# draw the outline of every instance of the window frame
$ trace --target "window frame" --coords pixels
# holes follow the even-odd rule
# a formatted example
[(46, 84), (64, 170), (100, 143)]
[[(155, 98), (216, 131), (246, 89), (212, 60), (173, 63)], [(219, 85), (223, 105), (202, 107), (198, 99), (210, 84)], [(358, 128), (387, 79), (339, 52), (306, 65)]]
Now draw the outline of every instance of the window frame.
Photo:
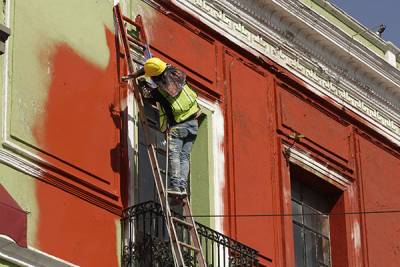
[[(224, 169), (224, 153), (220, 148), (223, 141), (223, 137), (220, 132), (224, 132), (223, 117), (223, 113), (221, 108), (218, 103), (214, 103), (199, 95), (198, 102), (202, 110), (202, 115), (207, 124), (206, 129), (202, 129), (208, 144), (207, 151), (207, 158), (205, 163), (207, 170), (208, 182), (206, 180), (207, 188), (198, 193), (196, 192), (195, 188), (199, 188), (197, 184), (193, 185), (192, 178), (192, 166), (189, 175), (189, 192), (191, 192), (191, 200), (193, 214), (217, 214), (222, 211), (221, 203), (223, 203), (222, 194), (222, 181), (217, 180), (225, 176), (220, 174)], [(137, 162), (137, 173), (134, 177), (134, 192), (132, 195), (135, 204), (143, 202), (140, 195), (141, 181), (140, 159), (139, 154), (141, 155), (141, 143), (139, 137), (139, 126), (140, 122), (137, 123), (136, 143), (137, 150), (135, 162)], [(210, 217), (208, 218), (204, 217), (199, 220), (202, 224), (217, 229), (222, 229), (222, 219)], [(158, 117), (151, 119), (152, 128), (158, 130)], [(159, 145), (160, 140), (157, 139), (157, 153), (162, 149)], [(196, 153), (198, 142), (195, 142), (192, 152)], [(153, 198), (157, 203), (157, 196), (154, 187)], [(147, 104), (151, 104), (156, 111), (155, 106), (150, 100)], [(194, 86), (190, 85), (193, 89), (198, 89)], [(191, 164), (196, 164), (192, 160), (191, 156)], [(161, 165), (159, 169), (163, 169)]]
[[(314, 174), (319, 181), (326, 184), (340, 192), (340, 193), (331, 213), (339, 214), (360, 210), (357, 204), (358, 194), (358, 184), (354, 182), (351, 178), (336, 170), (329, 167), (330, 165), (328, 161), (321, 160), (315, 153), (305, 148), (298, 144), (292, 145), (283, 138), (279, 144), (281, 151), (279, 193), (281, 204), (279, 208), (279, 213), (286, 214), (292, 214), (291, 190), (290, 171), (290, 165), (294, 165)], [(330, 225), (331, 235), (331, 262), (332, 266), (352, 266), (359, 262), (361, 256), (360, 244), (362, 241), (362, 215), (352, 216), (341, 215), (331, 217), (335, 221)], [(281, 230), (278, 235), (281, 241), (281, 248), (280, 252), (283, 260), (287, 266), (295, 266), (295, 260), (293, 224), (291, 216), (285, 216), (277, 220), (281, 221)], [(358, 237), (358, 240), (354, 240), (354, 236)]]
[[(319, 266), (331, 267), (332, 265), (330, 226), (330, 217), (328, 209), (331, 209), (334, 205), (335, 200), (332, 195), (330, 199), (325, 199), (321, 196), (326, 192), (317, 190), (310, 185), (306, 183), (296, 176), (300, 172), (291, 167), (291, 180), (292, 186), (291, 195), (293, 214), (303, 214), (299, 216), (292, 216), (293, 228), (299, 227), (301, 232), (301, 241), (304, 243), (301, 249), (303, 253), (302, 257), (303, 261), (303, 266), (308, 266), (308, 259), (307, 252), (308, 246), (314, 246), (307, 242), (307, 234), (311, 234), (315, 238), (320, 238), (323, 240), (328, 240), (329, 247), (328, 258), (325, 262), (323, 252), (322, 256), (323, 262), (319, 261), (319, 255), (321, 255), (319, 249), (323, 248), (323, 246), (320, 247), (316, 246), (313, 250), (315, 263)], [(320, 229), (311, 224), (325, 223), (321, 221), (316, 221), (314, 216), (324, 216), (325, 222), (327, 221), (327, 224)], [(314, 198), (321, 198), (315, 202), (317, 203), (312, 203), (306, 200), (306, 194), (314, 195)], [(316, 205), (318, 205), (317, 201), (322, 201), (326, 202), (321, 206), (327, 206), (326, 211)], [(293, 237), (294, 241), (294, 246), (295, 256), (297, 251), (296, 247), (295, 232)], [(300, 207), (300, 211), (294, 207), (293, 203), (297, 203)], [(297, 186), (293, 186), (295, 182)], [(309, 211), (305, 211), (306, 207)], [(315, 244), (317, 244), (315, 239)]]

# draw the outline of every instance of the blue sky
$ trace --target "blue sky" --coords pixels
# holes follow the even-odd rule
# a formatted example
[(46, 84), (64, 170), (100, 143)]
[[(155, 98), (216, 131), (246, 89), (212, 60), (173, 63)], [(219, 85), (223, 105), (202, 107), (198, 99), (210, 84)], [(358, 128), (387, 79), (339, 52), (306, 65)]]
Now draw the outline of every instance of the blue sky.
[(380, 1), (372, 0), (327, 0), (341, 9), (365, 26), (370, 29), (374, 28), (373, 31), (377, 31), (377, 26), (384, 24), (386, 25), (386, 29), (382, 36), (383, 40), (390, 41), (400, 48), (400, 0), (378, 0)]

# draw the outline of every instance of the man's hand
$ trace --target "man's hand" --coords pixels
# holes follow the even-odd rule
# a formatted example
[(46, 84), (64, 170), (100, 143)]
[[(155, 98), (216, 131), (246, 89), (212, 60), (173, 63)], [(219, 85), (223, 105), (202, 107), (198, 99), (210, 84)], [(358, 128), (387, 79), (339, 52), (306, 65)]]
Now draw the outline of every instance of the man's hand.
[(140, 69), (134, 73), (124, 76), (121, 78), (123, 82), (124, 80), (125, 82), (132, 79), (136, 79), (136, 78), (144, 75), (145, 73), (144, 74), (144, 69), (142, 68)]

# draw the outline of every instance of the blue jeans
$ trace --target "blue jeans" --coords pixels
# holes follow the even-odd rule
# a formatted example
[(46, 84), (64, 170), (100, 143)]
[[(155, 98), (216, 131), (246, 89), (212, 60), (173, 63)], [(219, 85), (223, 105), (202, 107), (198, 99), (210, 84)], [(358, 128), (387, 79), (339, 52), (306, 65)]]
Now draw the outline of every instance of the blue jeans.
[(187, 184), (190, 167), (190, 155), (192, 148), (194, 142), (197, 136), (198, 128), (198, 123), (197, 119), (194, 119), (175, 125), (169, 129), (169, 146), (168, 150), (169, 154), (168, 166), (169, 170), (169, 186), (182, 189), (187, 189)]

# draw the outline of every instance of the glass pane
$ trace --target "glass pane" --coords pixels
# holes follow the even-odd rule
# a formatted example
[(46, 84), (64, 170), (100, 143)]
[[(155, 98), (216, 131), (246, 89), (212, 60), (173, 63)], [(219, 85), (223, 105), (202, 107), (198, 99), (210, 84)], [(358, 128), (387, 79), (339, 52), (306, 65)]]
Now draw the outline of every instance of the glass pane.
[(306, 206), (304, 206), (304, 223), (305, 225), (318, 233), (325, 235), (327, 237), (329, 237), (330, 226), (329, 225), (329, 216), (325, 215), (314, 209)]
[(320, 233), (321, 227), (319, 224), (319, 213), (315, 210), (307, 206), (305, 206), (303, 207), (304, 211), (304, 224), (308, 227)]
[(329, 216), (327, 215), (322, 215), (320, 218), (321, 227), (321, 231), (320, 233), (324, 235), (324, 236), (329, 238), (330, 236), (330, 231)]
[(305, 232), (306, 250), (306, 266), (309, 267), (315, 267), (319, 266), (317, 264), (316, 245), (316, 241), (315, 234), (311, 232), (306, 230)]
[(291, 181), (291, 188), (292, 198), (297, 200), (300, 201), (302, 200), (301, 195), (301, 186), (299, 182), (297, 180), (293, 179)]
[[(307, 185), (292, 177), (292, 205), (294, 237), (295, 253), (295, 260), (296, 266), (313, 267), (317, 267), (322, 266), (327, 267), (331, 266), (330, 245), (330, 234), (329, 215), (324, 215), (330, 212), (329, 211), (331, 207), (331, 201), (324, 196), (322, 192)], [(296, 214), (303, 214), (301, 215), (294, 215)]]
[(319, 263), (321, 263), (327, 266), (330, 266), (330, 244), (329, 239), (319, 236), (318, 239), (318, 245), (317, 249), (318, 259)]
[(298, 203), (297, 202), (292, 200), (292, 214), (294, 214), (293, 216), (293, 220), (302, 224), (303, 224), (303, 216), (299, 215), (300, 216), (295, 216), (295, 214), (303, 214), (302, 210), (302, 206)]
[(295, 266), (298, 267), (304, 267), (306, 266), (304, 262), (304, 235), (301, 227), (296, 224), (293, 224), (294, 239), (295, 257)]
[(317, 257), (318, 263), (324, 263), (324, 259), (323, 246), (322, 236), (317, 236)]

